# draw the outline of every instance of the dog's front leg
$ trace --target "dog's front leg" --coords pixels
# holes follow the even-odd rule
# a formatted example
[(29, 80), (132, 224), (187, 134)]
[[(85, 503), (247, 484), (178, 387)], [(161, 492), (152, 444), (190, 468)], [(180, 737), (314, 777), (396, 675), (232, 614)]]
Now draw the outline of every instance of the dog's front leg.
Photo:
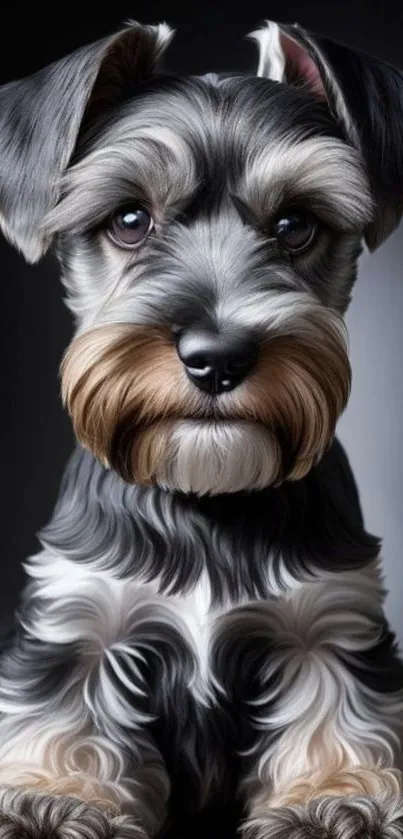
[(403, 837), (403, 795), (399, 760), (403, 715), (403, 670), (396, 654), (394, 641), (382, 613), (382, 592), (375, 566), (360, 571), (328, 576), (326, 580), (301, 585), (282, 597), (239, 608), (222, 619), (216, 638), (216, 661), (227, 664), (227, 673), (238, 673), (237, 706), (243, 705), (240, 690), (244, 690), (243, 710), (250, 723), (251, 738), (245, 749), (243, 790), (247, 816), (243, 829), (247, 839), (304, 839), (315, 835), (323, 839), (383, 837)]
[(146, 728), (148, 699), (143, 667), (145, 649), (154, 647), (159, 630), (169, 618), (162, 605), (154, 601), (146, 588), (117, 580), (45, 552), (32, 560), (30, 571), (33, 578), (23, 604), (20, 624), (15, 637), (0, 659), (0, 836), (10, 838), (56, 836), (62, 839), (143, 839), (156, 834), (163, 823), (170, 787), (164, 763)]

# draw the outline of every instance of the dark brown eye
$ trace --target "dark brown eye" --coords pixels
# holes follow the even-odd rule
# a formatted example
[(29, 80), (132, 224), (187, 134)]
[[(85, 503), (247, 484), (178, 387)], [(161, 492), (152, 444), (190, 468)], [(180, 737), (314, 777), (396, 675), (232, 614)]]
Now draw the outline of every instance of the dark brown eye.
[(152, 218), (148, 211), (140, 205), (134, 204), (120, 208), (111, 218), (108, 227), (108, 232), (111, 239), (119, 246), (125, 248), (133, 248), (139, 245), (147, 236), (151, 231), (153, 224)]
[(312, 215), (307, 212), (300, 210), (288, 210), (281, 213), (275, 221), (272, 229), (274, 234), (280, 245), (292, 253), (299, 253), (304, 251), (311, 247), (317, 238), (318, 230), (318, 222)]

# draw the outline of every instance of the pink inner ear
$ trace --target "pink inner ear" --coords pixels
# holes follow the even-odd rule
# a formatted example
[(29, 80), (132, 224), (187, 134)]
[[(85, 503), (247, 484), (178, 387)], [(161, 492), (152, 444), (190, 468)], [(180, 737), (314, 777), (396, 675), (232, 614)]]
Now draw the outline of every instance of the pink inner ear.
[(322, 101), (327, 99), (325, 88), (318, 68), (315, 63), (303, 47), (287, 35), (281, 32), (280, 38), (283, 51), (287, 63), (290, 63), (301, 79), (305, 81), (313, 94)]

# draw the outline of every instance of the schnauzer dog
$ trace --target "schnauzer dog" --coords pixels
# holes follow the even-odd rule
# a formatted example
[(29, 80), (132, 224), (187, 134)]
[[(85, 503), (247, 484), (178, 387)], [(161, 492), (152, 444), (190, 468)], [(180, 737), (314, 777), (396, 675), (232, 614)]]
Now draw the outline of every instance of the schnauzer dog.
[(396, 228), (403, 210), (403, 74), (386, 64), (295, 26), (266, 23), (254, 36), (260, 51), (256, 74), (171, 77), (161, 66), (171, 35), (170, 27), (130, 24), (116, 35), (81, 49), (29, 78), (0, 89), (1, 228), (30, 263), (55, 246), (76, 332), (62, 362), (62, 392), (79, 443), (67, 468), (53, 517), (40, 535), (42, 551), (27, 562), (28, 581), (14, 634), (0, 661), (0, 837), (91, 839), (155, 837), (172, 824), (172, 812), (203, 813), (218, 803), (240, 801), (241, 827), (247, 837), (381, 837), (403, 837), (403, 802), (400, 758), (403, 718), (403, 668), (384, 614), (378, 540), (365, 531), (355, 484), (344, 452), (334, 437), (335, 425), (349, 398), (350, 373), (344, 321), (363, 243), (373, 250)]

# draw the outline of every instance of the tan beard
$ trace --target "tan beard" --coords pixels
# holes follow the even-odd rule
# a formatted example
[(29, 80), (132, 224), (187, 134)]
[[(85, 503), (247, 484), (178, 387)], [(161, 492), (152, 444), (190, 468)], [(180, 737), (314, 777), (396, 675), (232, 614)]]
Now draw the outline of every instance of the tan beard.
[[(185, 492), (213, 494), (255, 489), (289, 480), (297, 480), (307, 474), (323, 455), (333, 438), (336, 423), (348, 400), (351, 377), (344, 330), (341, 319), (329, 310), (315, 308), (304, 329), (268, 338), (262, 345), (256, 366), (247, 380), (234, 390), (215, 399), (200, 391), (188, 380), (168, 330), (120, 324), (97, 327), (76, 337), (66, 352), (61, 368), (63, 398), (71, 416), (77, 439), (105, 465), (115, 470), (125, 481), (159, 485)], [(280, 443), (286, 439), (287, 458)]]

